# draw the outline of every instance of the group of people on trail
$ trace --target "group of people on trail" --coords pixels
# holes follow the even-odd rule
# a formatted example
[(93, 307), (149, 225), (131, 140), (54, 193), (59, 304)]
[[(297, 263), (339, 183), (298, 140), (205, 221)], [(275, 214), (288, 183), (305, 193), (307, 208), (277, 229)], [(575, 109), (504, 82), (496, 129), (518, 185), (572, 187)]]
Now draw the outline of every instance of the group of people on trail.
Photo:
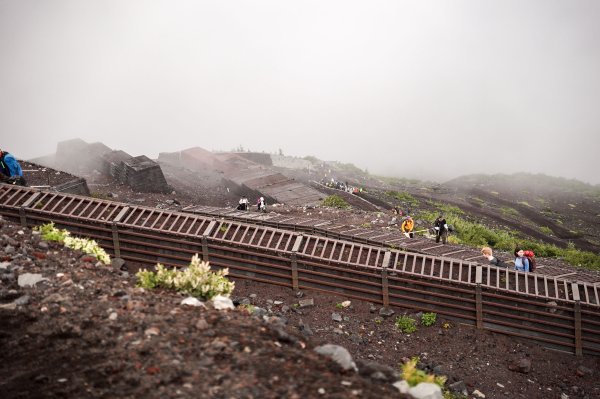
[[(250, 207), (249, 201), (248, 200), (246, 196), (242, 196), (240, 200), (236, 209), (239, 210), (248, 211)], [(266, 212), (266, 202), (264, 198), (265, 197), (259, 197), (256, 204), (257, 208), (257, 211), (262, 212)]]
[[(451, 227), (447, 223), (445, 218), (440, 214), (434, 222), (433, 227), (433, 231), (435, 235), (437, 244), (441, 240), (443, 244), (447, 244), (448, 234), (450, 230), (451, 232)], [(408, 238), (414, 238), (414, 231), (415, 223), (412, 217), (407, 214), (403, 219), (400, 228), (403, 234)], [(402, 215), (404, 212), (397, 207), (394, 207), (392, 211), (396, 215)]]
[[(535, 256), (534, 252), (529, 250), (524, 250), (518, 247), (514, 251), (515, 260), (514, 261), (514, 270), (518, 271), (527, 272), (531, 272), (535, 271), (536, 267), (536, 263)], [(501, 267), (508, 267), (508, 264), (500, 260), (494, 256), (491, 247), (484, 247), (481, 251), (483, 257), (487, 259), (490, 265)]]
[(2, 182), (12, 184), (20, 185), (25, 186), (26, 182), (23, 176), (23, 172), (21, 167), (19, 163), (13, 155), (5, 151), (0, 149), (0, 178)]

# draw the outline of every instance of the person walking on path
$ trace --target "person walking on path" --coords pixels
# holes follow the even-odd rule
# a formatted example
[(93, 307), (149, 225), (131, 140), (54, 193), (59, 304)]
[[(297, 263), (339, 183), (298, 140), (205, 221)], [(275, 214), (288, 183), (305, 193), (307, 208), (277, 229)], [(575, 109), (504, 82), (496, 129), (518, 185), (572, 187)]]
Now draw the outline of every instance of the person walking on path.
[(403, 222), (401, 226), (401, 229), (404, 235), (409, 238), (413, 238), (414, 236), (413, 230), (414, 226), (414, 221), (409, 215)]
[(528, 258), (525, 255), (523, 250), (519, 248), (516, 248), (514, 252), (515, 258), (515, 270), (519, 271), (528, 272), (530, 271), (530, 266)]
[(436, 236), (436, 243), (439, 243), (441, 237), (443, 245), (444, 244), (446, 244), (448, 235), (448, 226), (446, 221), (444, 217), (440, 214), (434, 223), (434, 228)]
[(2, 181), (11, 184), (16, 184), (24, 186), (26, 185), (26, 181), (23, 177), (23, 173), (20, 165), (13, 155), (3, 150), (0, 150), (0, 172)]

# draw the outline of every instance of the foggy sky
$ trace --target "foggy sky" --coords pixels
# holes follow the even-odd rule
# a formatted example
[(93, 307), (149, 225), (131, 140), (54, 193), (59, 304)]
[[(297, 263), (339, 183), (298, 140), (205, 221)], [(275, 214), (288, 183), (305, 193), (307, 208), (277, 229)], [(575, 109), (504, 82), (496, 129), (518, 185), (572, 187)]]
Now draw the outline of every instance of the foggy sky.
[(600, 0), (350, 1), (264, 1), (0, 0), (0, 146), (23, 159), (54, 153), (58, 141), (79, 137), (89, 142), (100, 141), (115, 149), (156, 157), (158, 153), (200, 146), (209, 150), (230, 150), (240, 146), (255, 150), (349, 162), (376, 174), (444, 180), (465, 173), (511, 173), (520, 171), (542, 173), (600, 183), (597, 158), (600, 146)]

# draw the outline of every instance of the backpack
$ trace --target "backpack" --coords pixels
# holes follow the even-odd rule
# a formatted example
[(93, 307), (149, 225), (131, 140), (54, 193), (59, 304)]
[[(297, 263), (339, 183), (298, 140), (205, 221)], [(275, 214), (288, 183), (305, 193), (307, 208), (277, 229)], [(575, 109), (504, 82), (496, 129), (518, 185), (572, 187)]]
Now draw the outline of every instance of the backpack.
[(531, 256), (526, 256), (529, 262), (529, 271), (531, 272), (535, 272), (536, 268), (536, 262), (535, 257)]

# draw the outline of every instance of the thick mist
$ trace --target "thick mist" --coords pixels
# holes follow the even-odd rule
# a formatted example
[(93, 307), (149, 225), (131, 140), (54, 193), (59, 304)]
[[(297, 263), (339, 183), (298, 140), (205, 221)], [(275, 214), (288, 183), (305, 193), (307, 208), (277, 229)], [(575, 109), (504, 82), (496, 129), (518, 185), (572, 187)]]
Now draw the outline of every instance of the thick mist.
[(594, 160), (600, 146), (600, 23), (600, 2), (575, 0), (489, 1), (301, 1), (119, 1), (8, 1), (0, 1), (0, 147), (23, 159), (54, 153), (58, 141), (79, 137), (89, 142), (99, 141), (132, 154), (156, 157), (158, 153), (198, 146), (211, 150), (249, 149), (348, 162), (378, 174), (443, 180), (467, 173), (493, 173), (534, 172), (600, 183)]

